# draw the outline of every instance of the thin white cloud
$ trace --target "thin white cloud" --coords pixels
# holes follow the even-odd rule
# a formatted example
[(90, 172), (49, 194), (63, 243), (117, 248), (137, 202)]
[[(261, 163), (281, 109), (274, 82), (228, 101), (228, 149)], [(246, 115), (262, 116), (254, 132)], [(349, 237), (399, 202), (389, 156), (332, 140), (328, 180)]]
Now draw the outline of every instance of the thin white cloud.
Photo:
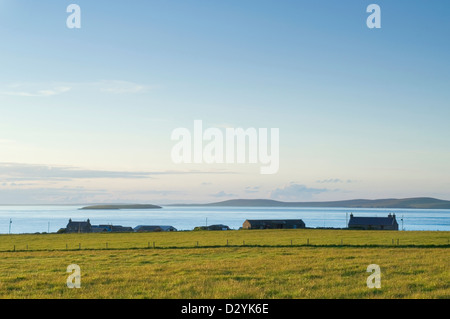
[(27, 97), (49, 97), (62, 94), (70, 91), (72, 87), (66, 86), (57, 86), (51, 87), (44, 89), (34, 89), (31, 87), (20, 87), (14, 86), (16, 89), (12, 87), (6, 91), (0, 91), (0, 95), (12, 96)]
[(2, 188), (0, 192), (0, 204), (33, 204), (56, 203), (62, 203), (66, 204), (71, 203), (79, 203), (96, 202), (102, 199), (111, 197), (111, 195), (108, 191), (101, 189), (87, 189), (80, 187), (44, 188), (37, 187), (31, 188), (13, 187), (15, 188)]
[(140, 93), (149, 89), (151, 87), (131, 82), (123, 81), (100, 81), (93, 84), (96, 86), (98, 86), (100, 91), (105, 93), (120, 94), (131, 94)]
[(323, 188), (319, 189), (320, 188), (311, 188), (304, 185), (297, 184), (291, 183), (281, 188), (277, 188), (270, 193), (270, 197), (273, 199), (278, 200), (297, 201), (302, 200), (308, 200), (314, 197), (314, 195), (321, 194), (321, 193), (330, 192), (331, 190)]
[(90, 92), (99, 92), (105, 94), (134, 94), (146, 92), (156, 87), (128, 81), (114, 80), (99, 80), (101, 81), (87, 82), (44, 82), (30, 83), (26, 82), (22, 83), (13, 83), (6, 85), (0, 87), (0, 95), (6, 96), (27, 97), (38, 97), (42, 98), (55, 96), (70, 92)]
[(329, 178), (331, 179), (318, 180), (315, 182), (323, 184), (326, 183), (352, 183), (356, 182), (355, 180), (351, 180), (351, 179), (344, 180), (337, 178)]
[(260, 189), (260, 187), (258, 186), (253, 187), (249, 186), (245, 188), (245, 193), (253, 194), (254, 193), (259, 193)]
[(320, 183), (343, 183), (344, 181), (340, 179), (336, 178), (329, 178), (331, 179), (318, 180), (315, 182)]
[(219, 192), (214, 194), (210, 194), (210, 196), (217, 197), (217, 198), (228, 197), (235, 197), (236, 195), (231, 193), (227, 193), (223, 191), (221, 191)]
[(0, 163), (0, 181), (5, 182), (43, 181), (66, 181), (78, 179), (136, 179), (151, 178), (162, 175), (185, 175), (208, 174), (233, 174), (233, 172), (213, 171), (133, 171), (91, 170), (68, 166), (45, 165), (14, 163)]

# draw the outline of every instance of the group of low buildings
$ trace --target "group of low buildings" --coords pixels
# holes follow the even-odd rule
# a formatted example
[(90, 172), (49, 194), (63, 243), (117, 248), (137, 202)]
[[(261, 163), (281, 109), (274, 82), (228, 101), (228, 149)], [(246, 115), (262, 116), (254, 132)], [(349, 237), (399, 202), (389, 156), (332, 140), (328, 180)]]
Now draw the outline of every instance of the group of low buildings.
[(119, 225), (91, 225), (90, 220), (84, 221), (72, 221), (72, 219), (69, 219), (69, 223), (67, 224), (66, 228), (60, 230), (60, 233), (96, 233), (119, 232), (151, 232), (174, 231), (178, 230), (172, 226), (152, 225), (139, 225), (134, 228), (130, 227), (126, 227)]
[[(134, 228), (115, 225), (91, 225), (90, 220), (84, 221), (72, 221), (71, 218), (65, 229), (60, 230), (60, 232), (67, 233), (86, 233), (119, 232), (168, 232), (177, 231), (176, 227), (163, 225), (139, 225)], [(348, 223), (348, 229), (377, 230), (398, 230), (398, 225), (395, 214), (390, 214), (386, 217), (357, 217), (350, 213), (350, 219)], [(245, 220), (241, 229), (303, 229), (307, 227), (301, 219), (274, 219), (272, 220)], [(200, 226), (193, 230), (231, 230), (227, 225), (218, 224), (220, 225)]]
[[(390, 214), (386, 217), (357, 217), (350, 213), (350, 219), (347, 227), (348, 229), (375, 230), (398, 230), (399, 226), (395, 214)], [(242, 229), (299, 229), (306, 228), (305, 223), (300, 219), (289, 219), (285, 220), (246, 220), (243, 225)]]
[(348, 224), (348, 228), (351, 229), (375, 230), (399, 230), (399, 225), (396, 219), (395, 214), (390, 214), (386, 217), (356, 217), (352, 214), (350, 214), (350, 220)]

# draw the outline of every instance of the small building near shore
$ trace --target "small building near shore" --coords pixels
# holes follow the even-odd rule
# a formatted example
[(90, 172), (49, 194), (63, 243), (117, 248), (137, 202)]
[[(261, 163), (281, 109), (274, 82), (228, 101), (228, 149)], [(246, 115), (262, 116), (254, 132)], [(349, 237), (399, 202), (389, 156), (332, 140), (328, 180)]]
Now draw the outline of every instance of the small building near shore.
[(305, 223), (300, 219), (286, 219), (282, 220), (246, 220), (243, 224), (243, 229), (300, 229), (305, 228)]
[(223, 231), (230, 230), (229, 226), (221, 224), (216, 224), (218, 225), (203, 226), (199, 226), (194, 228), (194, 231), (206, 230), (209, 231)]
[(92, 233), (105, 233), (110, 231), (107, 228), (99, 226), (100, 225), (92, 225), (91, 230)]
[(140, 225), (134, 228), (135, 233), (136, 232), (168, 232), (177, 231), (177, 229), (176, 228), (172, 226), (158, 225)]
[(348, 228), (351, 229), (375, 230), (398, 230), (399, 225), (397, 223), (395, 214), (390, 214), (386, 217), (356, 217), (350, 214), (350, 219), (348, 224)]
[(131, 227), (126, 227), (119, 225), (101, 225), (97, 226), (93, 226), (93, 232), (95, 227), (96, 228), (102, 232), (134, 232), (133, 228)]
[(118, 232), (134, 232), (133, 227), (126, 227), (118, 225), (91, 225), (89, 218), (86, 222), (82, 221), (73, 221), (70, 218), (68, 223), (65, 229), (62, 229), (58, 232), (71, 233), (95, 233)]
[(73, 221), (70, 219), (69, 218), (69, 222), (66, 227), (65, 232), (68, 233), (88, 233), (92, 232), (92, 226), (89, 219), (86, 221)]

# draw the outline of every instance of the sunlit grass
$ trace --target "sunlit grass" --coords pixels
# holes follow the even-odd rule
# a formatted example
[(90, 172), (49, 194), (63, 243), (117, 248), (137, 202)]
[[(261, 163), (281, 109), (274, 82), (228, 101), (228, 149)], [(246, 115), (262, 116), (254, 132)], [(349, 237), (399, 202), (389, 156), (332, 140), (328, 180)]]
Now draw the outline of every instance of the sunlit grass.
[(95, 249), (153, 248), (153, 244), (157, 248), (179, 247), (184, 248), (199, 247), (244, 246), (297, 246), (308, 245), (353, 246), (378, 245), (385, 246), (434, 246), (450, 245), (450, 233), (439, 231), (411, 231), (406, 232), (394, 231), (362, 231), (307, 229), (301, 230), (266, 230), (236, 231), (219, 231), (143, 233), (73, 234), (18, 235), (0, 235), (0, 251), (23, 250), (54, 250)]
[[(89, 234), (0, 236), (0, 285), (0, 298), (161, 298), (165, 299), (180, 298), (248, 298), (252, 299), (269, 298), (450, 298), (449, 248), (446, 244), (448, 232), (376, 232), (313, 230), (278, 231), (190, 232), (149, 234)], [(80, 289), (70, 289), (66, 287), (67, 266), (71, 264), (77, 264), (81, 267), (82, 285)], [(381, 267), (382, 289), (369, 289), (365, 282), (369, 275), (366, 271), (368, 264), (377, 264)], [(16, 245), (16, 252), (11, 251), (11, 244)], [(156, 250), (151, 247), (154, 240), (157, 244)], [(78, 243), (82, 243), (82, 250), (78, 250)], [(21, 250), (28, 243), (28, 251)], [(305, 246), (308, 237), (311, 246)], [(401, 246), (395, 245), (398, 237)], [(342, 238), (345, 245), (339, 246)], [(69, 250), (64, 250), (67, 242)], [(106, 249), (106, 241), (110, 249)]]

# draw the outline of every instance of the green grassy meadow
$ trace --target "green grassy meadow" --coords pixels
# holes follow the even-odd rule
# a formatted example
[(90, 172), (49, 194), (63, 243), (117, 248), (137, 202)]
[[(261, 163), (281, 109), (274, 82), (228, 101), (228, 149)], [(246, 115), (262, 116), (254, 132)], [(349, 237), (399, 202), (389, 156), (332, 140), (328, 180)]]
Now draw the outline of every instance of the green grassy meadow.
[[(162, 233), (6, 235), (0, 236), (0, 298), (62, 298), (67, 299), (102, 298), (160, 298), (164, 299), (241, 298), (255, 299), (268, 298), (450, 298), (449, 249), (449, 232), (406, 232), (303, 229), (299, 230), (214, 231)], [(65, 283), (69, 274), (66, 270), (69, 264), (78, 264), (81, 269), (81, 289), (69, 289)], [(371, 274), (365, 271), (370, 264), (378, 264), (381, 269), (381, 289), (369, 289), (366, 284), (367, 277)]]

